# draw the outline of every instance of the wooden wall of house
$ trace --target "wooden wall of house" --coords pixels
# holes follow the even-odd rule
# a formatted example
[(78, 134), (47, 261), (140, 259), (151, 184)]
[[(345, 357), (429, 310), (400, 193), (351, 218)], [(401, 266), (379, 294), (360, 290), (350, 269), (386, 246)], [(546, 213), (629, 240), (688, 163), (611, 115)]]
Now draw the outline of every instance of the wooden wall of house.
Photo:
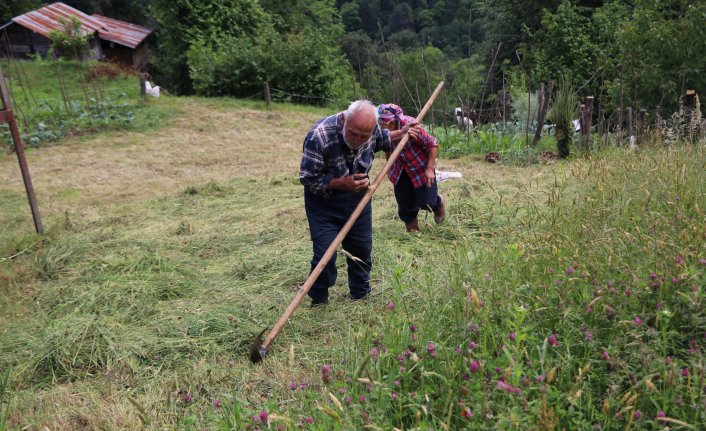
[(13, 23), (6, 27), (0, 31), (0, 54), (4, 57), (27, 58), (38, 53), (45, 57), (50, 51), (50, 40), (43, 36), (17, 24)]

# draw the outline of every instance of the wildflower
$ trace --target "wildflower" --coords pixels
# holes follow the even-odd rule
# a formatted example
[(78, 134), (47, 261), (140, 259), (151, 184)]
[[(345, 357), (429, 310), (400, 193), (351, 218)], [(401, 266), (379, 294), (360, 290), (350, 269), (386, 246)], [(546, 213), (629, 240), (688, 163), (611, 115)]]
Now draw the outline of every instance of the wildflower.
[(331, 367), (328, 365), (324, 365), (321, 369), (322, 379), (324, 383), (328, 383), (332, 380), (331, 371)]
[(706, 258), (700, 258), (699, 261), (700, 264), (702, 265), (706, 265)]
[(343, 399), (344, 403), (349, 404), (350, 404), (351, 400), (351, 397), (347, 395), (345, 395)]
[(472, 340), (469, 344), (469, 348), (472, 350), (476, 349), (477, 345), (477, 343), (473, 341)]
[(340, 387), (338, 390), (338, 391), (340, 394), (344, 394), (346, 391), (347, 390), (343, 387)]
[(300, 384), (299, 388), (302, 390), (306, 389), (308, 388), (308, 384), (304, 383)]
[(591, 330), (585, 329), (584, 332), (585, 339), (590, 342), (593, 341), (593, 335)]
[(410, 331), (414, 333), (415, 332), (417, 331), (417, 326), (416, 324), (412, 324), (409, 329), (410, 329)]
[(399, 380), (394, 380), (393, 383), (393, 385), (398, 387), (401, 384)]
[(553, 334), (548, 337), (548, 343), (552, 346), (557, 346), (561, 344), (557, 341), (557, 337), (556, 334)]
[(413, 334), (412, 337), (413, 341), (417, 341), (418, 339), (417, 334)]
[(675, 276), (675, 277), (672, 278), (672, 282), (675, 284), (678, 284), (680, 280), (679, 279), (679, 278)]
[(394, 309), (395, 307), (395, 306), (394, 302), (390, 301), (389, 301), (387, 305), (388, 310), (390, 310), (390, 311)]
[(678, 255), (675, 257), (675, 261), (676, 265), (682, 265), (684, 263), (684, 259), (682, 255)]
[(650, 280), (654, 280), (653, 281), (657, 279), (657, 274), (653, 272), (649, 275)]
[(377, 358), (379, 356), (379, 352), (378, 352), (377, 348), (374, 347), (370, 349), (370, 354), (373, 358)]
[(313, 418), (309, 417), (306, 417), (304, 420), (305, 423), (308, 424), (313, 424)]
[(474, 373), (478, 371), (480, 369), (480, 365), (478, 361), (479, 360), (473, 360), (473, 361), (470, 366), (470, 371)]
[(462, 354), (462, 349), (460, 347), (456, 347), (458, 348), (455, 348), (455, 353), (460, 354)]
[(662, 303), (658, 301), (655, 306), (657, 310), (661, 310), (663, 309), (663, 305)]
[(640, 419), (642, 415), (640, 411), (635, 411), (634, 413), (634, 417), (637, 421), (638, 420)]
[(566, 271), (567, 275), (572, 275), (574, 272), (575, 271), (573, 267), (568, 267)]
[(400, 354), (398, 354), (396, 358), (399, 363), (403, 363), (404, 361), (404, 356), (401, 352)]
[(536, 381), (542, 383), (540, 382), (544, 382), (545, 378), (545, 376), (543, 375), (539, 375), (536, 377)]
[(682, 368), (681, 373), (682, 377), (686, 377), (685, 378), (689, 376), (689, 369), (687, 367), (683, 367), (685, 368)]
[(636, 317), (635, 317), (634, 321), (633, 321), (636, 326), (640, 326), (642, 323), (642, 321), (640, 317), (638, 316)]
[(461, 378), (461, 380), (466, 381), (470, 379), (470, 376), (466, 373), (462, 373)]
[(399, 370), (400, 373), (404, 373), (406, 371), (406, 367), (402, 366), (401, 367), (400, 365)]
[(291, 390), (296, 390), (298, 386), (296, 382), (292, 381), (289, 386)]
[(500, 374), (502, 373), (502, 369), (500, 367), (496, 367), (495, 370), (496, 373)]
[(690, 345), (689, 352), (691, 354), (696, 354), (698, 351), (698, 345), (696, 340), (695, 339), (691, 339), (689, 342), (689, 347)]
[(626, 288), (624, 293), (626, 297), (630, 297), (631, 295), (631, 290), (630, 288)]
[(222, 401), (219, 399), (214, 399), (213, 402), (213, 407), (217, 409), (222, 407)]
[(469, 419), (473, 417), (473, 412), (467, 407), (465, 407), (463, 411), (461, 413), (461, 417), (463, 417), (467, 419)]
[(666, 356), (665, 358), (665, 362), (668, 366), (671, 362), (671, 360), (672, 360), (670, 356)]
[(602, 355), (602, 359), (606, 361), (610, 361), (611, 359), (610, 354), (606, 351), (604, 351)]
[(665, 412), (660, 410), (657, 414), (657, 421), (660, 422), (667, 422), (660, 419), (667, 417)]
[(427, 348), (428, 353), (432, 354), (431, 353), (435, 352), (436, 348), (435, 344), (433, 342), (429, 342), (431, 343), (428, 343)]
[(190, 403), (194, 400), (193, 399), (190, 393), (189, 394), (188, 392), (183, 395), (182, 400), (185, 403)]
[(361, 403), (365, 403), (366, 401), (366, 397), (362, 395), (360, 395), (358, 399), (359, 402)]
[(509, 338), (512, 342), (513, 341), (516, 339), (516, 334), (514, 332), (510, 332), (509, 334)]
[(398, 393), (393, 391), (391, 395), (392, 397), (392, 399), (396, 400), (398, 397)]

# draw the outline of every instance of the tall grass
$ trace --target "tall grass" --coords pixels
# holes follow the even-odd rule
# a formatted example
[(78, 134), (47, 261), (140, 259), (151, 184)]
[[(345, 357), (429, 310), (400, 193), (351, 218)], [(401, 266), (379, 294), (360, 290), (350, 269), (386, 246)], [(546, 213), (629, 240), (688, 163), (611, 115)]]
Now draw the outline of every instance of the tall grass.
[[(667, 426), (701, 430), (706, 424), (704, 381), (706, 270), (703, 203), (706, 192), (702, 169), (706, 158), (704, 148), (688, 147), (675, 150), (649, 150), (626, 159), (621, 151), (578, 163), (546, 191), (546, 206), (536, 201), (516, 210), (507, 228), (481, 232), (481, 241), (455, 241), (440, 249), (448, 258), (444, 268), (430, 267), (420, 260), (418, 272), (395, 271), (393, 289), (370, 311), (380, 325), (350, 332), (346, 350), (355, 356), (333, 356), (331, 363), (322, 363), (316, 390), (294, 386), (287, 397), (301, 400), (298, 408), (268, 410), (268, 405), (248, 411), (239, 404), (230, 406), (240, 412), (236, 429), (260, 428), (305, 429), (655, 429)], [(234, 429), (224, 418), (221, 429)]]

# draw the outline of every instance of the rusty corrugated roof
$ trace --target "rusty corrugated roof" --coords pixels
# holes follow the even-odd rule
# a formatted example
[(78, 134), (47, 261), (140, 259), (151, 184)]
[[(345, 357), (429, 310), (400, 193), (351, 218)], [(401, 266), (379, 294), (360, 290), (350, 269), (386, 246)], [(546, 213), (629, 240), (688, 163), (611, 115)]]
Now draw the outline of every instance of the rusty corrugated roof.
[(57, 2), (50, 5), (21, 15), (12, 19), (12, 21), (48, 38), (51, 31), (61, 31), (64, 27), (59, 23), (59, 18), (69, 19), (74, 16), (82, 22), (81, 29), (84, 35), (98, 32), (99, 38), (132, 48), (137, 47), (153, 30), (141, 26), (95, 14), (90, 16), (61, 2)]
[(47, 6), (21, 15), (12, 19), (12, 21), (25, 27), (48, 38), (51, 31), (61, 31), (63, 28), (59, 21), (60, 17), (69, 20), (72, 16), (78, 18), (82, 24), (81, 28), (84, 34), (89, 34), (101, 30), (103, 24), (97, 19), (88, 15), (61, 2), (58, 2)]
[(126, 22), (110, 18), (95, 14), (91, 16), (103, 23), (103, 29), (99, 29), (99, 38), (132, 48), (137, 47), (153, 30), (148, 28)]

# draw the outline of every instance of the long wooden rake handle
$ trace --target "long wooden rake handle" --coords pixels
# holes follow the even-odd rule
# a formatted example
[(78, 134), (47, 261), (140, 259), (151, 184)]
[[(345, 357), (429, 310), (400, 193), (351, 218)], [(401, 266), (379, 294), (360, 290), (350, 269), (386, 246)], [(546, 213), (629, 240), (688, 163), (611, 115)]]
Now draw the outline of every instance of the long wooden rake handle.
[[(261, 349), (266, 350), (281, 331), (294, 311), (299, 305), (332, 257), (336, 252), (338, 247), (360, 215), (367, 204), (371, 199), (377, 188), (382, 181), (405, 146), (409, 139), (409, 135), (407, 132), (388, 159), (386, 164), (369, 187), (366, 193), (348, 220), (329, 247), (276, 324), (265, 338), (261, 345)], [(444, 82), (441, 81), (415, 120), (421, 122), (439, 94), (444, 86)]]

